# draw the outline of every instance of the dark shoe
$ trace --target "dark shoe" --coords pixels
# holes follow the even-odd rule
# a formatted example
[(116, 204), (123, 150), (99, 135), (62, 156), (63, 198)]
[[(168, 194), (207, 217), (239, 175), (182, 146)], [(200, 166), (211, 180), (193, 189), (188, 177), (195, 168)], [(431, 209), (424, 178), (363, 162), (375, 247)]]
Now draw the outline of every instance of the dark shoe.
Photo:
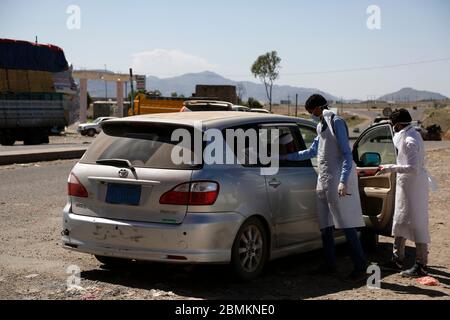
[(401, 275), (404, 277), (409, 277), (414, 278), (423, 277), (428, 275), (427, 268), (427, 266), (421, 264), (416, 262), (413, 267), (405, 271), (401, 272)]
[(350, 274), (343, 279), (345, 282), (354, 283), (358, 283), (367, 281), (368, 275), (366, 271), (367, 270), (360, 270), (354, 269)]
[(397, 259), (392, 259), (380, 265), (381, 270), (385, 271), (389, 271), (400, 272), (404, 270), (404, 268), (403, 261), (401, 261)]
[(337, 269), (335, 266), (321, 265), (316, 269), (312, 270), (307, 274), (315, 276), (326, 275), (336, 275), (337, 273)]

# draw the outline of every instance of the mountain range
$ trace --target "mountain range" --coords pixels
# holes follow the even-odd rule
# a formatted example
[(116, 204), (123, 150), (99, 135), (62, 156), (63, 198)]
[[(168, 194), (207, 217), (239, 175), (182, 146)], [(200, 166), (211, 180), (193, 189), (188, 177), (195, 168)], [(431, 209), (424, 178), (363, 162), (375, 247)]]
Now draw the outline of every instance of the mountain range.
[[(147, 76), (146, 81), (146, 90), (150, 91), (159, 90), (163, 96), (170, 96), (174, 91), (179, 95), (183, 95), (187, 97), (191, 96), (195, 91), (196, 84), (213, 85), (236, 85), (241, 84), (244, 89), (243, 100), (247, 100), (250, 96), (262, 102), (267, 101), (264, 84), (247, 81), (240, 82), (228, 79), (216, 73), (206, 71), (198, 73), (190, 73), (175, 77), (167, 78), (160, 78), (153, 76)], [(273, 102), (278, 103), (282, 100), (290, 100), (295, 104), (295, 95), (298, 94), (298, 103), (303, 104), (309, 96), (314, 93), (319, 93), (329, 100), (337, 100), (338, 98), (329, 93), (317, 89), (309, 88), (305, 88), (275, 84), (273, 87)], [(105, 85), (104, 81), (98, 80), (88, 80), (88, 91), (92, 97), (106, 97)], [(108, 98), (114, 98), (116, 94), (116, 84), (108, 81), (107, 88)], [(130, 86), (128, 85), (125, 91), (130, 92)]]
[[(153, 76), (146, 76), (146, 90), (150, 91), (159, 90), (163, 96), (170, 96), (172, 92), (189, 97), (194, 93), (196, 84), (213, 85), (240, 85), (244, 88), (243, 101), (247, 100), (250, 96), (262, 102), (268, 101), (263, 84), (254, 82), (246, 81), (241, 82), (228, 79), (216, 73), (208, 71), (197, 73), (190, 73), (174, 77), (166, 78), (160, 78)], [(318, 93), (324, 95), (326, 99), (336, 101), (340, 99), (329, 93), (313, 88), (307, 88), (284, 85), (273, 85), (273, 103), (280, 103), (281, 100), (290, 100), (294, 105), (295, 101), (295, 95), (298, 94), (298, 100), (299, 104), (304, 104), (306, 100), (311, 94)], [(396, 92), (381, 96), (378, 100), (402, 102), (426, 100), (435, 100), (446, 99), (446, 97), (438, 93), (417, 90), (410, 88), (404, 88)], [(88, 91), (92, 97), (106, 97), (105, 82), (100, 80), (90, 80), (88, 83)], [(115, 98), (116, 94), (116, 84), (112, 82), (107, 82), (107, 98)], [(130, 92), (130, 85), (128, 84), (125, 92)], [(352, 99), (347, 102), (358, 102), (359, 100)]]
[(426, 100), (436, 100), (449, 99), (439, 93), (427, 91), (423, 91), (412, 89), (414, 88), (406, 87), (408, 88), (403, 88), (398, 91), (384, 95), (378, 98), (378, 100), (386, 101), (403, 102), (410, 102)]

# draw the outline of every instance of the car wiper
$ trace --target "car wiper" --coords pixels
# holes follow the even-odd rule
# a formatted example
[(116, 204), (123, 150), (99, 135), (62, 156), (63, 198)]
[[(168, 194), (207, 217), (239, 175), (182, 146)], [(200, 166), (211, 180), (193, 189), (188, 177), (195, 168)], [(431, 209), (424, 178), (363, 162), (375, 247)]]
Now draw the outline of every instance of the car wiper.
[(133, 172), (137, 171), (135, 169), (129, 160), (123, 159), (100, 159), (95, 162), (98, 164), (103, 165), (107, 165), (124, 168), (128, 168)]

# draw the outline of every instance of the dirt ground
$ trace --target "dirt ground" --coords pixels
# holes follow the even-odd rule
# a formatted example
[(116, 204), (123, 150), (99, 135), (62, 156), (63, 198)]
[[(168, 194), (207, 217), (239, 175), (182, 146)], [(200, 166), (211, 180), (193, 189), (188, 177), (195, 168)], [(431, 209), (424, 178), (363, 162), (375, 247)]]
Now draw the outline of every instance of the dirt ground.
[[(48, 187), (41, 189), (36, 199), (47, 199), (45, 203), (35, 199), (25, 190), (23, 194), (17, 194), (13, 185), (11, 193), (5, 192), (7, 186), (0, 187), (0, 299), (81, 299), (85, 300), (108, 299), (296, 299), (450, 299), (450, 222), (448, 217), (450, 197), (450, 148), (428, 151), (428, 168), (438, 182), (439, 191), (430, 195), (430, 226), (432, 238), (430, 249), (430, 274), (440, 282), (439, 286), (426, 286), (418, 284), (415, 279), (405, 279), (396, 274), (381, 273), (381, 289), (371, 289), (362, 284), (348, 284), (339, 277), (324, 277), (310, 276), (307, 272), (322, 262), (320, 250), (270, 262), (263, 276), (253, 282), (241, 283), (235, 280), (227, 266), (183, 266), (148, 263), (133, 263), (118, 269), (108, 270), (92, 256), (63, 250), (60, 243), (61, 210), (65, 202), (65, 190), (68, 171), (75, 161), (61, 161), (0, 167), (0, 179), (11, 176), (19, 169), (25, 171), (23, 181), (27, 179), (38, 179), (56, 170), (61, 181), (48, 180)], [(367, 255), (370, 261), (377, 262), (386, 260), (390, 254), (392, 239), (382, 236), (378, 251)], [(338, 246), (338, 261), (340, 274), (344, 275), (351, 270), (351, 262), (345, 246)], [(67, 291), (67, 282), (71, 281), (69, 269), (73, 264), (81, 270), (79, 288)], [(408, 243), (408, 262), (412, 265), (414, 257), (413, 244)], [(21, 178), (17, 176), (18, 186)]]

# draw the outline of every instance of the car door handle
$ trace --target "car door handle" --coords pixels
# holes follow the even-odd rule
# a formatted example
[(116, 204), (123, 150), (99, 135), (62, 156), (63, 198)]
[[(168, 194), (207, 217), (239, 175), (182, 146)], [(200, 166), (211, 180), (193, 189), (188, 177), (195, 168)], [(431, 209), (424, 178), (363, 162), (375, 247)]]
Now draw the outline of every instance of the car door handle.
[(281, 182), (275, 179), (273, 179), (269, 182), (269, 186), (274, 187), (272, 188), (277, 188), (280, 184), (281, 186)]

